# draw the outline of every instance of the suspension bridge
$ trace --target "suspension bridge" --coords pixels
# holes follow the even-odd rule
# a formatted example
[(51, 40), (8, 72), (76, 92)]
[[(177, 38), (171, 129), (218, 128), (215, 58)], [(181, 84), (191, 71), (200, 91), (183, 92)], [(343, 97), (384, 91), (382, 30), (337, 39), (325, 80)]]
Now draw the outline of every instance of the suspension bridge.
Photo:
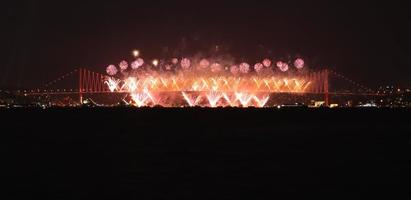
[[(120, 89), (114, 90), (107, 84), (108, 76), (100, 73), (94, 72), (85, 68), (77, 68), (35, 89), (17, 91), (17, 93), (27, 96), (42, 96), (65, 95), (77, 96), (79, 104), (82, 104), (84, 96), (96, 94), (128, 94), (129, 91)], [(307, 73), (305, 77), (317, 83), (316, 86), (309, 89), (303, 92), (304, 94), (315, 95), (321, 95), (326, 105), (330, 105), (330, 96), (369, 96), (373, 97), (382, 95), (357, 82), (352, 80), (341, 74), (329, 69), (326, 69)], [(330, 80), (337, 79), (342, 81), (352, 89), (342, 89), (338, 90), (334, 89), (330, 89)], [(280, 89), (273, 91), (272, 88), (263, 90), (261, 91), (272, 93), (288, 93), (293, 94), (293, 92), (280, 90)], [(60, 83), (68, 81), (64, 87)]]

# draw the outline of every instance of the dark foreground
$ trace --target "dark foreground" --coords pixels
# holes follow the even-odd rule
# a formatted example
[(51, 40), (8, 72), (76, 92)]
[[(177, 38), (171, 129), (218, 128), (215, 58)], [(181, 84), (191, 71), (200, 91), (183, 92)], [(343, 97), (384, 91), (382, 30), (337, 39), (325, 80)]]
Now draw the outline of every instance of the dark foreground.
[(408, 193), (409, 178), (406, 174), (411, 168), (411, 131), (410, 110), (382, 110), (378, 109), (346, 110), (322, 110), (298, 109), (290, 110), (192, 109), (188, 110), (176, 109), (91, 109), (23, 110), (1, 110), (2, 165), (7, 167), (2, 172), (7, 184), (6, 190), (8, 198), (30, 199), (37, 197), (44, 199), (88, 199), (99, 197), (106, 199), (179, 199), (183, 198), (196, 199), (267, 197), (275, 197), (280, 193), (299, 195), (307, 193), (345, 195), (352, 197), (358, 193), (391, 194)]

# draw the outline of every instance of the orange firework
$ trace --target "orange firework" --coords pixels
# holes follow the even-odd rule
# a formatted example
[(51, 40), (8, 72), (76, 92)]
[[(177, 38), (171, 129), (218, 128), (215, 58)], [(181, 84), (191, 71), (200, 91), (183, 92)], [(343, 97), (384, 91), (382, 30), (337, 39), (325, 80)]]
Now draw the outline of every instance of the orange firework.
[[(197, 59), (181, 58), (180, 68), (171, 71), (171, 64), (177, 64), (178, 60), (176, 57), (170, 60), (163, 71), (140, 68), (144, 62), (142, 58), (138, 58), (131, 65), (131, 72), (127, 73), (127, 77), (123, 79), (112, 77), (117, 67), (113, 66), (108, 67), (107, 72), (112, 76), (107, 78), (106, 83), (111, 92), (128, 93), (134, 105), (139, 107), (146, 106), (160, 105), (165, 106), (198, 106), (213, 107), (226, 106), (235, 107), (239, 106), (246, 107), (252, 106), (257, 107), (265, 107), (270, 98), (270, 94), (277, 93), (305, 93), (313, 90), (312, 84), (322, 77), (315, 74), (303, 73), (297, 70), (296, 73), (284, 73), (289, 70), (288, 64), (284, 62), (278, 61), (276, 66), (271, 66), (271, 60), (266, 59), (252, 67), (246, 62), (236, 65), (235, 63), (221, 62), (226, 64), (219, 64), (218, 60), (212, 64), (206, 58), (198, 59), (198, 63), (194, 62)], [(120, 65), (120, 69), (127, 70), (126, 61), (123, 61)], [(298, 60), (296, 67), (298, 69), (302, 68), (303, 64), (302, 60)], [(154, 66), (159, 64), (158, 59), (153, 61)], [(275, 68), (280, 68), (280, 74)], [(176, 100), (176, 95), (181, 101)]]
[[(264, 107), (268, 100), (271, 93), (304, 93), (310, 86), (311, 82), (303, 78), (271, 77), (263, 77), (253, 76), (245, 77), (223, 76), (206, 76), (182, 75), (164, 75), (140, 77), (129, 77), (124, 80), (120, 80), (113, 78), (109, 78), (106, 82), (112, 92), (121, 92), (130, 93), (133, 100), (138, 107), (149, 105), (150, 101), (153, 104), (156, 100), (149, 94), (180, 93), (189, 106), (209, 106), (213, 107), (220, 106), (236, 106), (241, 105), (244, 107), (251, 106)], [(200, 100), (207, 100), (205, 103)], [(167, 106), (165, 103), (163, 106)]]

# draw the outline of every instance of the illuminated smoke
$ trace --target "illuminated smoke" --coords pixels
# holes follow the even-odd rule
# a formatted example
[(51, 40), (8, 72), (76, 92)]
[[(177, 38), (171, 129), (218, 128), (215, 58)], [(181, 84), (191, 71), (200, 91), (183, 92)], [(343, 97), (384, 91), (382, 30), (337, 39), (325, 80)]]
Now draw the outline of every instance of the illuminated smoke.
[(302, 69), (304, 67), (305, 63), (303, 59), (299, 58), (294, 61), (294, 66), (298, 69)]
[(222, 66), (218, 63), (213, 63), (210, 67), (212, 72), (215, 73), (221, 72), (222, 70)]
[(250, 65), (249, 64), (244, 62), (245, 63), (241, 63), (239, 66), (239, 69), (241, 73), (245, 74), (249, 73), (250, 69)]
[(169, 64), (166, 64), (165, 67), (166, 70), (170, 71), (172, 68), (173, 67)]
[(262, 62), (265, 67), (270, 67), (272, 63), (270, 59), (264, 59), (263, 62)]
[(201, 69), (205, 69), (209, 67), (210, 63), (207, 59), (201, 59), (200, 64), (199, 62)]
[(191, 65), (191, 61), (187, 58), (183, 58), (181, 61), (181, 66), (184, 70), (188, 70), (189, 69)]
[(179, 61), (178, 58), (172, 58), (171, 62), (175, 65), (177, 65)]
[(109, 65), (106, 69), (107, 74), (111, 76), (112, 76), (116, 75), (118, 71), (115, 65)]
[(127, 61), (123, 61), (125, 60), (121, 61), (119, 64), (119, 67), (121, 71), (127, 70), (128, 66), (128, 65)]
[(259, 63), (256, 63), (254, 66), (255, 71), (258, 73), (262, 71), (264, 67), (263, 64)]

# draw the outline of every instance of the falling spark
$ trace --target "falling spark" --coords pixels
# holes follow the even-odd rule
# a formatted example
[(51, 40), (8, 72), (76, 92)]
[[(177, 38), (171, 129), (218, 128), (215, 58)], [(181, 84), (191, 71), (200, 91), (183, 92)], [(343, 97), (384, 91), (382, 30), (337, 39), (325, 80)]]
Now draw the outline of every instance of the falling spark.
[(140, 107), (147, 106), (147, 101), (149, 98), (149, 96), (144, 92), (140, 92), (142, 93), (133, 93), (132, 92), (131, 97), (137, 107)]
[(238, 99), (243, 107), (248, 107), (251, 100), (252, 100), (253, 97), (254, 96), (247, 93), (237, 92), (235, 94), (237, 99)]
[(265, 106), (268, 101), (270, 97), (269, 95), (264, 95), (263, 97), (259, 98), (257, 96), (253, 96), (254, 101), (256, 102), (258, 107), (262, 107), (261, 108)]
[(217, 105), (218, 101), (224, 96), (219, 92), (213, 91), (210, 91), (210, 92), (206, 94), (206, 97), (208, 101), (210, 106), (213, 107), (217, 107)]
[(200, 101), (201, 101), (201, 95), (197, 95), (199, 96), (192, 98), (193, 97), (189, 97), (191, 96), (185, 92), (182, 92), (183, 97), (185, 100), (189, 105), (191, 107), (197, 106)]

